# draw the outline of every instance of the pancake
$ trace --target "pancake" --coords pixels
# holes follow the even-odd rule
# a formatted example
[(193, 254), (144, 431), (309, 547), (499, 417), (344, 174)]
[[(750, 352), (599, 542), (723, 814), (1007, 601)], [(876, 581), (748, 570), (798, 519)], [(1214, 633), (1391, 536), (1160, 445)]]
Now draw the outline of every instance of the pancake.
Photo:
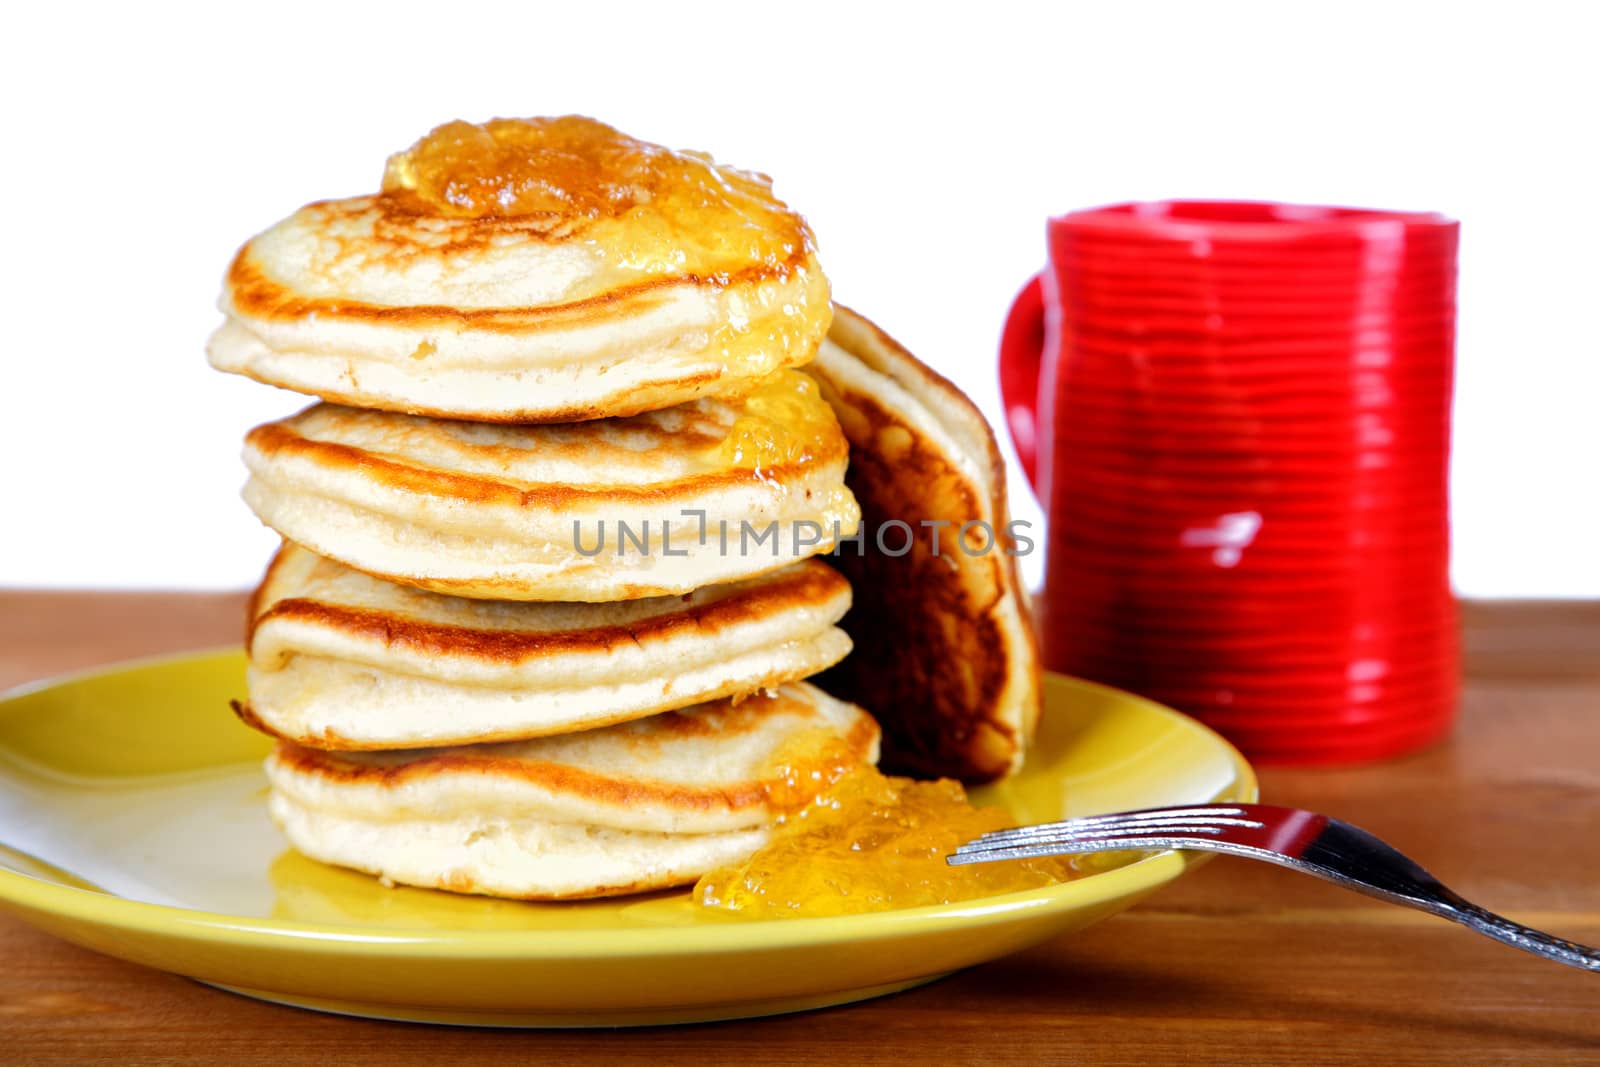
[(219, 308), (227, 318), (207, 347), (213, 367), (351, 406), (483, 421), (569, 421), (637, 414), (732, 389), (811, 359), (831, 317), (829, 293), (806, 222), (772, 195), (770, 179), (634, 139), (588, 118), (450, 122), (390, 161), (380, 194), (310, 204), (242, 246), (227, 273)]
[(319, 404), (291, 418), (258, 427), (247, 436), (244, 458), (251, 474), (242, 495), (258, 516), (284, 537), (369, 574), (443, 593), (507, 600), (604, 601), (689, 592), (701, 586), (744, 579), (825, 551), (857, 527), (860, 511), (844, 483), (848, 446), (814, 381), (787, 370), (742, 399), (709, 398), (631, 418), (558, 425), (513, 426), (458, 422)]
[[(972, 784), (995, 780), (1019, 768), (1040, 711), (1040, 684), (1036, 641), (1009, 528), (1003, 459), (987, 422), (967, 397), (863, 317), (837, 306), (834, 324), (811, 370), (838, 417), (852, 448), (848, 483), (863, 509), (862, 544), (842, 544), (833, 562), (852, 583), (855, 604), (842, 623), (855, 644), (853, 655), (817, 680), (831, 692), (871, 709), (883, 727), (883, 763), (887, 770), (922, 777), (950, 776)], [(909, 524), (909, 531), (884, 525), (896, 521)]]
[(877, 728), (866, 713), (802, 683), (735, 703), (725, 700), (592, 731), (527, 741), (404, 752), (332, 753), (281, 742), (267, 761), (271, 815), (296, 849), (312, 858), (373, 873), (397, 883), (528, 899), (559, 899), (620, 894), (687, 883), (713, 867), (743, 858), (767, 841), (780, 814), (807, 804), (838, 777), (876, 756)]
[(276, 736), (323, 749), (413, 748), (533, 737), (598, 727), (727, 696), (740, 696), (806, 677), (844, 658), (850, 639), (834, 625), (850, 605), (849, 585), (820, 560), (807, 560), (748, 581), (702, 588), (690, 594), (601, 604), (499, 602), (450, 597), (384, 582), (285, 542), (254, 596), (247, 644), (249, 704), (238, 709), (249, 722)]

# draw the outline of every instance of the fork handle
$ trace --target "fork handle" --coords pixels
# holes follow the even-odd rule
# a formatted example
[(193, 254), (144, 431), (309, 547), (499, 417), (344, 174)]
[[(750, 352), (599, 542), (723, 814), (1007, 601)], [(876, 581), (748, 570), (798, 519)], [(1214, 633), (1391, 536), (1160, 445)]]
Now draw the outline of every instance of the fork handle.
[(1448, 893), (1446, 906), (1435, 913), (1513, 947), (1575, 967), (1600, 972), (1600, 950), (1576, 943), (1518, 923), (1471, 903), (1453, 893)]

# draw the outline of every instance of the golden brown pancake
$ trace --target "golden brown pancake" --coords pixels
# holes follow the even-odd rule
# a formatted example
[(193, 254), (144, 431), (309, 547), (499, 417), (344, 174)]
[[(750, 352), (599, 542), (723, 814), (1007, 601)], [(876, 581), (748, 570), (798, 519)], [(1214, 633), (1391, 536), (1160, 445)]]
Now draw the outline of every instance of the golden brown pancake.
[(859, 511), (844, 483), (848, 446), (829, 407), (803, 372), (784, 371), (743, 397), (708, 398), (644, 415), (563, 425), (506, 425), (450, 421), (322, 404), (250, 432), (243, 455), (251, 474), (243, 495), (257, 515), (286, 538), (368, 574), (442, 593), (486, 599), (594, 602), (686, 593), (708, 584), (741, 580), (823, 552), (856, 528)]
[(227, 319), (207, 347), (213, 366), (345, 405), (480, 421), (557, 422), (636, 414), (731, 390), (811, 359), (832, 315), (826, 285), (806, 222), (772, 195), (770, 179), (632, 138), (594, 120), (572, 117), (446, 124), (390, 160), (380, 194), (310, 204), (244, 245), (228, 270), (220, 307)]
[[(1010, 536), (1003, 461), (991, 430), (970, 400), (866, 319), (839, 305), (828, 339), (808, 372), (821, 383), (851, 445), (847, 482), (863, 509), (863, 545), (841, 544), (833, 562), (853, 584), (854, 605), (841, 624), (855, 642), (852, 655), (816, 680), (831, 692), (870, 709), (884, 728), (883, 763), (886, 770), (924, 777), (951, 776), (970, 783), (992, 781), (1018, 768), (1040, 713), (1039, 669), (1035, 638)], [(879, 549), (880, 531), (890, 552)]]
[(406, 884), (529, 899), (562, 899), (632, 892), (689, 882), (713, 867), (744, 858), (767, 841), (780, 816), (810, 802), (837, 779), (876, 757), (878, 731), (870, 716), (803, 683), (735, 702), (722, 700), (610, 727), (535, 740), (401, 752), (325, 752), (281, 742), (267, 762), (271, 815), (299, 851), (313, 858), (366, 871)]
[(704, 587), (686, 595), (595, 604), (486, 601), (444, 596), (373, 578), (286, 542), (255, 593), (247, 642), (249, 703), (239, 714), (265, 732), (323, 749), (400, 749), (536, 737), (599, 727), (727, 696), (741, 696), (804, 678), (844, 658), (850, 640), (835, 624), (850, 605), (849, 584), (823, 562), (811, 559), (748, 581)]

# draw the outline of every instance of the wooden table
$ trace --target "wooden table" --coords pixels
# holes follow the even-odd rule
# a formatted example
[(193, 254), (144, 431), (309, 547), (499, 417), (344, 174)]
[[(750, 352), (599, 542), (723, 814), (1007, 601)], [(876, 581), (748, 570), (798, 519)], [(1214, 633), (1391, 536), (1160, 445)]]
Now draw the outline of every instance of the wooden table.
[[(78, 949), (0, 916), (0, 1062), (401, 1064), (470, 1056), (488, 1062), (732, 1062), (757, 1065), (890, 1059), (907, 1064), (964, 1062), (1401, 1064), (1405, 1063), (1600, 1062), (1600, 978), (1523, 955), (1427, 916), (1375, 902), (1266, 865), (1220, 859), (1127, 914), (1076, 935), (898, 996), (827, 1011), (751, 1022), (631, 1031), (472, 1031), (336, 1018), (255, 1002)], [(1469, 673), (1460, 728), (1453, 743), (1377, 767), (1329, 771), (1265, 769), (1263, 793), (1273, 801), (1336, 813), (1382, 834), (1475, 901), (1580, 941), (1600, 940), (1600, 602), (1468, 604), (1465, 615)], [(0, 592), (0, 686), (114, 659), (232, 641), (241, 629), (242, 596)]]

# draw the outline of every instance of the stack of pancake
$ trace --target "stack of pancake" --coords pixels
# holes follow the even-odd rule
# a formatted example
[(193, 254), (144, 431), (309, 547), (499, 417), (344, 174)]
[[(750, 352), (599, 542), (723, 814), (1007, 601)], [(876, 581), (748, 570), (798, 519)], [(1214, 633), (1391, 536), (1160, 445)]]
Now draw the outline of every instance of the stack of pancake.
[[(301, 853), (409, 884), (533, 899), (581, 898), (684, 883), (759, 848), (783, 816), (878, 754), (880, 728), (865, 711), (804, 681), (846, 658), (850, 582), (817, 557), (856, 535), (862, 513), (845, 475), (849, 448), (897, 424), (891, 446), (950, 475), (938, 483), (965, 511), (1003, 521), (1004, 498), (958, 424), (934, 395), (942, 383), (858, 317), (833, 310), (806, 222), (771, 195), (769, 179), (635, 140), (590, 119), (448, 123), (390, 161), (380, 194), (309, 205), (244, 245), (229, 270), (209, 359), (215, 367), (323, 398), (296, 416), (255, 428), (246, 439), (246, 503), (285, 540), (250, 605), (248, 698), (234, 706), (244, 720), (279, 739), (268, 765), (272, 817)], [(888, 734), (907, 767), (981, 780), (1015, 768), (1038, 707), (1032, 646), (1011, 560), (942, 564), (929, 579), (951, 617), (928, 626), (904, 663), (839, 676), (843, 690), (882, 697)], [(927, 660), (963, 655), (962, 643), (986, 645), (959, 690), (930, 694)], [(861, 389), (893, 391), (887, 422), (867, 423), (860, 414)], [(795, 369), (819, 355), (816, 378)]]

